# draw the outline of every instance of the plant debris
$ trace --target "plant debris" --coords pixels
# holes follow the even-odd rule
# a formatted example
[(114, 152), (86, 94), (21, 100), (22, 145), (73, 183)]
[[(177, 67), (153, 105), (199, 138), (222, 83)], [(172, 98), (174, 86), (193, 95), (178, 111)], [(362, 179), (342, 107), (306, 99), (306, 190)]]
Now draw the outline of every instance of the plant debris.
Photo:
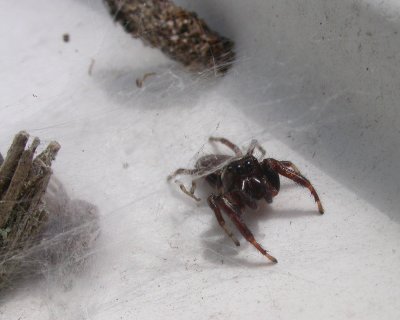
[(64, 33), (66, 34), (63, 34), (63, 41), (67, 43), (68, 42), (70, 41), (70, 35), (68, 33)]
[(126, 32), (130, 34), (135, 38), (139, 38), (147, 45), (159, 49), (169, 57), (181, 63), (192, 71), (197, 72), (211, 71), (220, 74), (225, 74), (229, 69), (235, 57), (234, 50), (234, 42), (229, 39), (222, 36), (210, 29), (203, 20), (197, 17), (196, 13), (187, 11), (180, 7), (175, 5), (171, 0), (104, 0), (108, 6), (115, 21), (120, 22)]
[(21, 131), (15, 137), (4, 160), (0, 155), (0, 289), (12, 287), (14, 279), (20, 280), (24, 278), (43, 271), (44, 267), (53, 263), (63, 262), (75, 254), (77, 246), (88, 246), (90, 242), (88, 238), (77, 236), (76, 232), (88, 231), (82, 228), (82, 221), (86, 223), (94, 221), (93, 211), (83, 219), (77, 215), (71, 217), (70, 213), (77, 209), (66, 200), (65, 193), (59, 182), (52, 182), (53, 186), (49, 193), (47, 190), (52, 172), (51, 165), (61, 147), (56, 141), (50, 142), (46, 149), (34, 157), (36, 150), (41, 142), (38, 138), (34, 138), (28, 147), (29, 133)]
[(90, 76), (92, 75), (95, 62), (95, 59), (93, 58), (91, 58), (91, 62), (88, 69), (88, 75)]
[(148, 78), (156, 75), (156, 73), (154, 72), (151, 72), (144, 74), (142, 78), (137, 78), (136, 80), (136, 84), (138, 88), (142, 88), (144, 83), (146, 80)]

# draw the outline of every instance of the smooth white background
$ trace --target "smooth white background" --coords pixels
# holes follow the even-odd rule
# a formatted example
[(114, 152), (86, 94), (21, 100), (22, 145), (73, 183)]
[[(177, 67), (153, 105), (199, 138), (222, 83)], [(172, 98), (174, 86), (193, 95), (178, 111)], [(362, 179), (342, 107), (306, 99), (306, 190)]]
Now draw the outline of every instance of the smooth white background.
[[(400, 93), (400, 25), (398, 5), (394, 2), (344, 1), (228, 1), (179, 1), (185, 7), (195, 10), (215, 28), (237, 42), (237, 61), (227, 76), (217, 81), (189, 75), (155, 50), (145, 47), (113, 24), (101, 1), (88, 0), (22, 1), (1, 3), (0, 151), (4, 154), (14, 134), (23, 129), (47, 142), (55, 138), (63, 146), (53, 169), (72, 197), (86, 200), (98, 206), (103, 230), (89, 266), (66, 285), (63, 277), (46, 276), (0, 299), (0, 319), (270, 319), (398, 319), (400, 315), (400, 240), (399, 227)], [(241, 238), (241, 248), (236, 248), (221, 230), (206, 203), (197, 205), (166, 183), (166, 176), (177, 167), (193, 165), (197, 156), (214, 150), (206, 144), (209, 135), (225, 136), (245, 147), (253, 137), (261, 142), (271, 157), (292, 160), (315, 185), (326, 208), (326, 214), (320, 217), (308, 192), (284, 180), (282, 190), (272, 205), (246, 214), (245, 219), (257, 238), (280, 262), (273, 266)], [(152, 70), (158, 73), (140, 89), (135, 86), (135, 79)], [(70, 43), (62, 42), (63, 33), (70, 33)], [(87, 72), (93, 59), (92, 75)]]

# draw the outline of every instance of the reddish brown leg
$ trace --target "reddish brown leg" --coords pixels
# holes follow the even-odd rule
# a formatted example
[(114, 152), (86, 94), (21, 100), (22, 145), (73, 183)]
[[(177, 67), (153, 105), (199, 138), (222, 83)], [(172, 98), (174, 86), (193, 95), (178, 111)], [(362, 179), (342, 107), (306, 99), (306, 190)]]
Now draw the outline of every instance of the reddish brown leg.
[(300, 174), (301, 174), (299, 169), (298, 169), (296, 165), (295, 165), (290, 161), (280, 161), (280, 163), (287, 167), (291, 168), (295, 173)]
[(312, 195), (313, 195), (316, 202), (317, 203), (319, 212), (322, 214), (324, 213), (324, 210), (319, 197), (316, 191), (312, 185), (310, 181), (301, 174), (296, 172), (295, 171), (288, 168), (285, 164), (280, 161), (270, 158), (263, 160), (267, 162), (272, 169), (281, 175), (286, 177), (299, 184), (304, 187), (308, 188)]
[(249, 242), (255, 247), (266, 257), (273, 262), (276, 263), (278, 262), (276, 258), (270, 255), (255, 239), (253, 234), (248, 228), (242, 219), (237, 209), (235, 210), (233, 205), (223, 196), (214, 198), (217, 206), (221, 206), (241, 233), (245, 239)]
[(234, 152), (236, 156), (241, 156), (243, 155), (242, 152), (238, 146), (237, 146), (233, 143), (227, 139), (218, 137), (210, 137), (209, 140), (211, 142), (219, 142), (223, 144), (229, 148)]
[(214, 212), (218, 222), (228, 236), (232, 239), (236, 246), (240, 246), (240, 242), (237, 239), (225, 224), (225, 221), (222, 215), (221, 211), (216, 202), (216, 200), (217, 196), (213, 195), (210, 195), (207, 200), (209, 205)]

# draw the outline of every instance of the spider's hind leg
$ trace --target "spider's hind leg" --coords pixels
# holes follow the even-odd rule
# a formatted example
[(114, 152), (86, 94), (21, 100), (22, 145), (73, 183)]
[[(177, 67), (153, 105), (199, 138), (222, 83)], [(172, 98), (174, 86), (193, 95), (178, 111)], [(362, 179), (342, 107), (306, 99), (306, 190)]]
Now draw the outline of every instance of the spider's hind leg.
[(226, 138), (216, 137), (211, 137), (213, 136), (209, 137), (209, 142), (219, 142), (223, 144), (229, 148), (234, 152), (236, 156), (241, 156), (243, 155), (242, 152), (239, 147), (227, 139)]
[(202, 171), (198, 169), (190, 169), (180, 168), (175, 171), (175, 172), (171, 174), (167, 177), (167, 181), (169, 181), (176, 177), (176, 176), (181, 175), (195, 175), (200, 173)]
[(196, 189), (196, 184), (193, 180), (191, 187), (189, 191), (187, 190), (183, 183), (181, 183), (178, 180), (174, 182), (178, 183), (179, 182), (179, 186), (182, 192), (183, 192), (187, 195), (192, 198), (196, 201), (201, 201), (201, 199), (195, 196), (194, 193)]
[[(179, 168), (173, 173), (167, 177), (167, 181), (169, 181), (179, 175), (196, 175), (202, 172), (202, 170), (200, 169), (189, 169)], [(196, 184), (193, 180), (190, 190), (187, 190), (187, 189), (183, 183), (178, 180), (174, 180), (179, 186), (182, 192), (183, 192), (187, 195), (192, 198), (196, 201), (200, 201), (201, 199), (195, 196), (194, 193), (196, 189)]]
[(257, 140), (253, 139), (250, 144), (249, 149), (248, 147), (247, 154), (249, 155), (253, 155), (255, 149), (257, 148), (260, 152), (261, 154), (260, 159), (261, 159), (265, 156), (266, 152), (266, 151), (260, 144)]

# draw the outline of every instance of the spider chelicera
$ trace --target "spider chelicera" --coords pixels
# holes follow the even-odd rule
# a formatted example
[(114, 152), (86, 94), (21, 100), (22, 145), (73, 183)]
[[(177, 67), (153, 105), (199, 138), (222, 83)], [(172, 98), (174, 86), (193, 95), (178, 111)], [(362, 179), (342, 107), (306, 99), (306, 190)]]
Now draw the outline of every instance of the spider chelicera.
[[(257, 241), (242, 219), (242, 211), (247, 207), (257, 209), (257, 200), (264, 200), (270, 204), (280, 189), (280, 175), (290, 179), (300, 185), (309, 189), (317, 204), (319, 212), (323, 214), (324, 210), (318, 195), (309, 180), (302, 175), (297, 167), (291, 161), (279, 161), (272, 158), (267, 158), (259, 161), (253, 154), (256, 147), (261, 153), (263, 158), (266, 152), (256, 140), (252, 141), (245, 155), (240, 148), (225, 138), (210, 137), (208, 141), (222, 143), (233, 151), (235, 155), (210, 154), (199, 158), (194, 169), (178, 169), (168, 177), (168, 181), (179, 175), (190, 175), (197, 179), (204, 178), (213, 187), (214, 191), (207, 199), (208, 204), (214, 212), (219, 224), (238, 247), (239, 242), (225, 224), (222, 212), (226, 213), (246, 240), (256, 247), (263, 255), (276, 264), (277, 259), (270, 255)], [(196, 184), (193, 180), (191, 189), (187, 190), (183, 184), (176, 181), (183, 192), (195, 200), (200, 201), (195, 195)]]

